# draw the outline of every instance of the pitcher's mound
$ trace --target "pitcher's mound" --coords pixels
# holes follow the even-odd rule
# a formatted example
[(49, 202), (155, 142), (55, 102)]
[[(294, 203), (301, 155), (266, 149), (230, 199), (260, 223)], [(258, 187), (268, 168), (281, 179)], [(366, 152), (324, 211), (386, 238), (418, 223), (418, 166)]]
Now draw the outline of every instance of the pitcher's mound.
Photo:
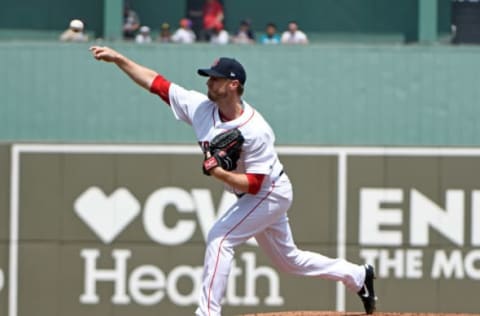
[[(250, 314), (246, 314), (242, 316), (356, 316), (367, 315), (363, 313), (350, 313), (327, 311), (288, 311), (286, 312), (260, 313)], [(472, 316), (476, 316), (480, 315), (480, 314), (452, 313), (407, 313), (385, 312), (375, 312), (372, 316)]]

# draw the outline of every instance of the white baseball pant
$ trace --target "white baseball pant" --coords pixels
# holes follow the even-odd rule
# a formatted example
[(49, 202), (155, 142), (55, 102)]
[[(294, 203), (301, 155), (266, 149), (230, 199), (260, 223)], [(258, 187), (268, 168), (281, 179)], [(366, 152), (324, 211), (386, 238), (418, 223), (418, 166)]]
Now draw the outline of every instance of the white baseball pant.
[(199, 305), (196, 311), (196, 316), (221, 316), (221, 301), (225, 293), (235, 247), (247, 241), (253, 235), (262, 249), (268, 256), (276, 267), (282, 271), (296, 275), (309, 276), (343, 282), (348, 289), (357, 292), (362, 287), (365, 277), (365, 270), (363, 266), (351, 263), (343, 259), (334, 259), (312, 252), (299, 250), (294, 242), (289, 223), (287, 212), (292, 202), (292, 188), (289, 178), (284, 174), (276, 182), (272, 182), (271, 188), (268, 193), (260, 193), (256, 195), (247, 194), (240, 198), (222, 217), (217, 220), (211, 229), (208, 236), (204, 264), (203, 278)]

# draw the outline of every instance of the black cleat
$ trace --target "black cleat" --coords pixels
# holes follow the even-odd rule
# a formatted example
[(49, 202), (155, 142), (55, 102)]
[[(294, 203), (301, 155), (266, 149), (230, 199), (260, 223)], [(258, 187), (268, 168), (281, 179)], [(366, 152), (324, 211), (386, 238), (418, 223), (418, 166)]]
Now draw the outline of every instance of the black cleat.
[(377, 297), (375, 296), (374, 285), (375, 274), (373, 266), (369, 265), (365, 265), (365, 270), (366, 272), (364, 284), (361, 289), (357, 293), (362, 301), (366, 314), (372, 314), (376, 309), (376, 303)]

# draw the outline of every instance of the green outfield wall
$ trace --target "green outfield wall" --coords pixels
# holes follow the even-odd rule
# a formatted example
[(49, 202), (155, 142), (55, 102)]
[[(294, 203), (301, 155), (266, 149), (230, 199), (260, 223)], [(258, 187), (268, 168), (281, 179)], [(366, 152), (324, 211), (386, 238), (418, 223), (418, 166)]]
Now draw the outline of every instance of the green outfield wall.
[[(292, 1), (264, 0), (260, 1), (248, 0), (239, 1), (233, 0), (224, 0), (226, 28), (231, 32), (236, 30), (240, 21), (246, 18), (252, 20), (254, 30), (263, 30), (267, 22), (276, 22), (280, 29), (284, 29), (289, 20), (297, 20), (302, 28), (308, 32), (330, 34), (343, 34), (352, 39), (360, 34), (371, 34), (384, 36), (403, 41), (416, 41), (419, 27), (419, 1), (432, 1), (430, 0), (409, 0), (395, 1), (373, 0), (300, 0)], [(36, 30), (51, 31), (51, 36), (57, 32), (66, 28), (71, 19), (80, 18), (85, 22), (87, 30), (99, 37), (104, 36), (104, 11), (107, 7), (102, 0), (88, 0), (76, 2), (57, 0), (42, 1), (28, 0), (16, 1), (0, 0), (0, 36), (11, 37), (1, 29), (12, 31), (19, 36), (34, 36), (34, 34), (18, 32), (20, 30)], [(176, 26), (180, 18), (186, 15), (188, 1), (146, 0), (129, 0), (131, 7), (139, 14), (142, 24), (147, 25), (156, 31), (164, 21)], [(450, 0), (436, 0), (438, 11), (433, 15), (437, 21), (437, 32), (442, 33), (450, 32)]]
[[(230, 46), (221, 47), (199, 44), (184, 46), (155, 44), (144, 46), (114, 42), (113, 47), (141, 63), (159, 71), (171, 80), (192, 89), (206, 91), (205, 79), (196, 75), (196, 68), (208, 66), (219, 56), (232, 56), (244, 63), (248, 74), (245, 99), (264, 114), (275, 130), (278, 144), (351, 145), (476, 146), (480, 144), (480, 126), (477, 119), (480, 115), (478, 82), (480, 78), (479, 47), (461, 46), (310, 45), (302, 47)], [(190, 143), (194, 142), (193, 133), (187, 125), (174, 120), (168, 107), (156, 96), (138, 87), (114, 66), (93, 59), (88, 50), (89, 44), (35, 43), (0, 43), (0, 141)]]

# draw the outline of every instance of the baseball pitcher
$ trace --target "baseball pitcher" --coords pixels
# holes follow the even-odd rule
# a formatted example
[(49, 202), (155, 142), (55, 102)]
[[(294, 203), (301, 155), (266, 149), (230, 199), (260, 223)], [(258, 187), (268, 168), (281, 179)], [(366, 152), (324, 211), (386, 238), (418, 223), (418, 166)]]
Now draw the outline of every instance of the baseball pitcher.
[(207, 77), (207, 95), (186, 89), (181, 86), (171, 82), (155, 71), (138, 64), (113, 49), (106, 47), (92, 46), (90, 50), (96, 59), (114, 63), (134, 81), (142, 87), (159, 96), (169, 105), (175, 118), (191, 125), (204, 154), (204, 160), (198, 171), (212, 178), (223, 182), (226, 187), (238, 196), (237, 200), (224, 215), (215, 222), (208, 235), (204, 261), (204, 272), (196, 316), (221, 316), (221, 302), (225, 292), (235, 247), (254, 237), (261, 248), (278, 269), (289, 273), (343, 282), (348, 289), (358, 294), (362, 301), (367, 314), (373, 314), (377, 300), (374, 291), (374, 268), (369, 265), (358, 265), (342, 259), (329, 258), (320, 254), (298, 249), (293, 239), (287, 214), (292, 202), (292, 185), (274, 148), (275, 137), (273, 131), (262, 115), (242, 98), (246, 80), (246, 73), (243, 66), (235, 59), (223, 57), (215, 61), (211, 67), (197, 70), (199, 75)]

